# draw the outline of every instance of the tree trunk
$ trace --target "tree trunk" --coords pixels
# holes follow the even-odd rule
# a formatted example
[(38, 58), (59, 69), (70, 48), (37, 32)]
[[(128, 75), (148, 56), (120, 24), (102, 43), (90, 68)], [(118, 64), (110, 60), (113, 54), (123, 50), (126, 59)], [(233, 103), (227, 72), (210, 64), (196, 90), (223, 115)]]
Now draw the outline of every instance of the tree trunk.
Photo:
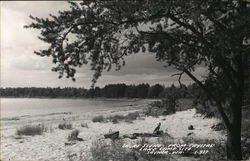
[[(232, 128), (230, 129), (228, 129), (227, 138), (227, 159), (232, 160), (242, 160), (241, 142), (241, 106), (238, 106), (233, 113)], [(236, 111), (237, 109), (237, 113)]]
[(244, 63), (245, 68), (244, 75), (244, 84), (245, 82), (244, 87), (245, 85), (244, 90), (244, 97), (243, 108), (244, 106), (243, 111), (244, 109), (247, 110), (250, 106), (250, 57), (247, 53), (244, 58), (245, 62)]
[(239, 82), (239, 89), (235, 94), (235, 96), (230, 105), (231, 113), (232, 111), (231, 118), (231, 124), (232, 126), (227, 128), (228, 131), (227, 136), (227, 159), (230, 160), (242, 160), (241, 140), (241, 131), (242, 111), (244, 88), (244, 79), (241, 79)]
[(230, 160), (242, 160), (241, 143), (239, 135), (236, 129), (234, 132), (228, 132), (227, 141), (227, 146), (226, 144), (227, 152), (227, 159)]

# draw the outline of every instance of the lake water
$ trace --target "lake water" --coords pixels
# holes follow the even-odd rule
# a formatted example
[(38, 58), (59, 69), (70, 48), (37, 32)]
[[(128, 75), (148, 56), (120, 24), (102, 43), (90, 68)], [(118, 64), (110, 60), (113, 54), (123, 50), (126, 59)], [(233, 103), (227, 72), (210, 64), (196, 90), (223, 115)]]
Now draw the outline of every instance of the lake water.
[(119, 109), (123, 109), (129, 107), (141, 105), (145, 105), (150, 102), (150, 100), (144, 99), (50, 99), (30, 98), (0, 98), (1, 112), (1, 118), (6, 118), (22, 116), (29, 115), (44, 115), (56, 113), (70, 112), (74, 113), (83, 112), (93, 112), (105, 110)]

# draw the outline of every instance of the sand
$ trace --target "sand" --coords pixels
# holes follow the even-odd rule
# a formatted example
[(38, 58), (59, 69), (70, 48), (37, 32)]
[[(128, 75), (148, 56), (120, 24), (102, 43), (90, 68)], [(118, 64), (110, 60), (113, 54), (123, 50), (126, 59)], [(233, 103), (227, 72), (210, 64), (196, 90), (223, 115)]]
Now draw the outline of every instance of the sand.
[[(5, 161), (6, 160), (16, 161), (23, 160), (30, 160), (34, 161), (39, 160), (46, 160), (50, 161), (55, 160), (70, 160), (67, 158), (74, 157), (79, 158), (81, 153), (86, 158), (90, 157), (90, 149), (93, 141), (104, 138), (104, 134), (108, 133), (111, 128), (114, 131), (120, 131), (120, 135), (131, 134), (137, 132), (152, 132), (156, 126), (158, 122), (162, 123), (161, 129), (177, 139), (187, 136), (188, 133), (192, 132), (194, 137), (204, 139), (210, 139), (225, 140), (225, 134), (217, 131), (213, 131), (210, 127), (220, 121), (214, 118), (210, 119), (206, 118), (205, 119), (200, 115), (195, 113), (195, 109), (191, 109), (186, 111), (181, 111), (171, 115), (156, 117), (143, 117), (137, 120), (132, 123), (122, 122), (115, 124), (111, 122), (99, 123), (100, 122), (95, 123), (90, 120), (95, 115), (101, 114), (107, 116), (117, 114), (125, 114), (136, 111), (138, 111), (132, 108), (122, 111), (101, 111), (98, 113), (93, 114), (89, 113), (81, 114), (58, 114), (47, 116), (33, 117), (17, 120), (2, 121), (1, 132), (1, 160)], [(38, 124), (36, 123), (44, 124), (48, 127), (48, 131), (41, 135), (29, 136), (23, 136), (21, 137), (16, 135), (16, 129), (24, 125), (31, 124)], [(58, 129), (58, 124), (64, 121), (72, 123), (74, 129), (80, 130), (79, 137), (85, 141), (76, 141), (74, 145), (64, 145), (68, 142), (67, 137), (72, 130), (64, 130)], [(188, 130), (188, 125), (193, 125), (195, 130)], [(87, 123), (89, 127), (81, 127), (81, 123)]]

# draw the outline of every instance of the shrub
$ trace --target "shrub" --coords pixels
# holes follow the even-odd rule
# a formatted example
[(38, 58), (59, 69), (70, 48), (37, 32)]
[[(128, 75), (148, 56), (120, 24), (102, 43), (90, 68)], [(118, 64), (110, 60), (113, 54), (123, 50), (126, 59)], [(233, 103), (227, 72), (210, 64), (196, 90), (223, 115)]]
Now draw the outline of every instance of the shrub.
[(116, 124), (120, 122), (115, 118), (113, 119), (112, 120), (113, 124)]
[(179, 105), (179, 100), (178, 96), (174, 95), (167, 95), (166, 99), (163, 101), (165, 101), (167, 110), (171, 113), (175, 113), (176, 111), (176, 109)]
[(182, 98), (178, 100), (178, 106), (176, 106), (176, 111), (182, 111), (190, 109), (191, 109), (195, 108), (193, 106), (193, 99), (188, 98), (190, 99)]
[(99, 116), (95, 116), (92, 120), (94, 122), (104, 122), (105, 120), (104, 116), (100, 115)]
[[(111, 161), (109, 160), (118, 161), (135, 161), (139, 160), (148, 161), (156, 161), (154, 160), (161, 161), (168, 161), (170, 160), (170, 156), (168, 155), (155, 155), (147, 154), (147, 152), (145, 151), (139, 151), (139, 148), (132, 149), (123, 147), (124, 143), (123, 140), (111, 140), (111, 142), (107, 142), (106, 140), (96, 140), (92, 145), (91, 150), (92, 160), (95, 161)], [(144, 144), (148, 143), (147, 140), (143, 139), (136, 145), (144, 145)]]
[(176, 112), (176, 108), (179, 107), (179, 103), (178, 98), (174, 95), (172, 95), (166, 94), (165, 98), (159, 101), (155, 101), (148, 105), (150, 106), (145, 110), (144, 111), (145, 115), (150, 116), (157, 117), (161, 115), (165, 115), (172, 114)]
[(211, 106), (206, 104), (200, 105), (202, 104), (196, 104), (198, 105), (194, 105), (195, 109), (196, 109), (196, 113), (198, 113), (204, 115), (204, 117), (208, 118), (215, 117), (215, 113)]
[[(189, 137), (184, 137), (181, 139), (177, 139), (179, 140), (174, 139), (170, 136), (164, 136), (159, 138), (158, 139), (158, 144), (160, 144), (164, 146), (165, 147), (169, 146), (170, 144), (183, 145), (194, 145), (196, 144), (201, 146), (206, 144), (206, 145), (210, 144), (214, 144), (214, 146), (212, 147), (205, 147), (207, 146), (199, 147), (194, 147), (189, 150), (182, 151), (184, 152), (174, 157), (180, 158), (181, 156), (190, 157), (190, 160), (202, 161), (209, 160), (226, 160), (226, 148), (224, 144), (225, 143), (219, 142), (216, 140), (200, 139)], [(203, 150), (208, 150), (208, 153), (206, 154), (197, 154), (197, 152), (201, 152)], [(196, 155), (195, 153), (196, 150)]]
[(67, 157), (68, 161), (74, 161), (78, 160), (77, 155), (75, 152), (67, 151)]
[(136, 120), (140, 115), (139, 116), (139, 112), (130, 112), (132, 113), (128, 113), (128, 114), (124, 116), (125, 115), (119, 115), (109, 116), (111, 117), (107, 118), (115, 124), (122, 120), (125, 120), (126, 122), (130, 122), (130, 123), (134, 121), (132, 120)]
[(74, 130), (69, 134), (67, 139), (69, 140), (67, 141), (71, 141), (78, 140), (79, 130), (76, 129)]
[(91, 149), (91, 153), (93, 161), (111, 161), (109, 160), (118, 161), (135, 161), (135, 159), (133, 157), (132, 152), (130, 149), (126, 149), (122, 147), (123, 145), (123, 141), (121, 140), (114, 140), (109, 143), (105, 140), (98, 140), (94, 142), (93, 143)]
[(136, 120), (138, 116), (139, 118), (139, 115), (140, 117), (139, 112), (133, 112), (131, 113), (130, 113), (127, 115), (125, 117), (126, 120)]
[(60, 123), (58, 126), (58, 128), (63, 130), (66, 129), (72, 129), (72, 125), (73, 124), (69, 123), (63, 122), (65, 123)]
[[(219, 118), (220, 117), (218, 113), (219, 112), (216, 112), (215, 104), (210, 102), (209, 99), (206, 94), (203, 93), (203, 91), (200, 91), (194, 95), (195, 97), (193, 101), (193, 104), (192, 104), (195, 108), (196, 109), (196, 113), (199, 113), (203, 115), (208, 118), (215, 117)], [(228, 112), (229, 112), (228, 109), (225, 108), (225, 111)]]
[(114, 123), (115, 124), (120, 123), (118, 122), (125, 119), (125, 116), (121, 115), (114, 115), (112, 116), (111, 116), (107, 119), (110, 121)]
[(39, 135), (43, 134), (43, 132), (47, 131), (47, 130), (43, 124), (42, 125), (40, 124), (36, 125), (27, 125), (20, 128), (16, 130), (17, 135), (31, 135), (31, 136), (35, 135)]
[(143, 112), (145, 115), (154, 117), (158, 117), (163, 114), (164, 110), (163, 108), (159, 108), (155, 106), (151, 105), (148, 105), (150, 106), (146, 108)]
[[(190, 137), (184, 137), (183, 140), (184, 144), (212, 144), (216, 145), (212, 148), (206, 149), (210, 151), (206, 154), (194, 154), (194, 151), (197, 150), (203, 150), (199, 148), (191, 150), (192, 151), (182, 154), (184, 155), (193, 156), (197, 158), (199, 158), (200, 161), (207, 160), (226, 160), (226, 146), (222, 143), (217, 142), (219, 141), (214, 140), (202, 139), (198, 139)], [(207, 148), (202, 148), (205, 149)]]
[[(137, 145), (140, 145), (139, 149), (134, 149), (134, 150), (136, 153), (136, 157), (140, 159), (140, 160), (147, 161), (167, 161), (174, 160), (173, 157), (173, 156), (165, 154), (159, 154), (153, 155), (155, 154), (149, 154), (147, 150), (139, 150), (142, 146), (146, 144), (150, 145), (153, 143), (150, 143), (148, 138), (146, 138), (142, 137), (137, 143)], [(155, 144), (154, 142), (153, 144)]]
[(119, 114), (111, 116), (109, 118), (110, 120), (114, 119), (119, 120), (124, 120), (125, 118), (125, 116), (121, 115), (117, 115)]

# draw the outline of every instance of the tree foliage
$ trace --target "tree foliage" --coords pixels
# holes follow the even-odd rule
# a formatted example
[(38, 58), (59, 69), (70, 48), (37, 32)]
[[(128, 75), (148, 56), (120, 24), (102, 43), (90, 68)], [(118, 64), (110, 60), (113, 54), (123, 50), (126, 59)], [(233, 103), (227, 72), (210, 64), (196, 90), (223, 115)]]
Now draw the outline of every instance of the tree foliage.
[[(94, 97), (115, 98), (160, 98), (165, 97), (166, 93), (171, 87), (165, 87), (161, 85), (158, 84), (150, 86), (149, 84), (128, 85), (124, 84), (108, 84), (102, 88), (98, 87), (93, 88), (89, 89), (79, 88), (68, 87), (62, 88), (59, 87), (55, 88), (49, 88), (51, 87), (43, 88), (28, 87), (20, 88), (0, 88), (0, 97), (45, 97), (49, 98), (64, 97), (73, 98), (71, 97), (79, 98), (77, 97), (84, 98)], [(180, 88), (176, 88), (175, 92), (179, 93), (182, 96), (177, 98), (184, 98), (187, 96), (183, 94), (188, 92), (189, 91), (184, 91)]]

